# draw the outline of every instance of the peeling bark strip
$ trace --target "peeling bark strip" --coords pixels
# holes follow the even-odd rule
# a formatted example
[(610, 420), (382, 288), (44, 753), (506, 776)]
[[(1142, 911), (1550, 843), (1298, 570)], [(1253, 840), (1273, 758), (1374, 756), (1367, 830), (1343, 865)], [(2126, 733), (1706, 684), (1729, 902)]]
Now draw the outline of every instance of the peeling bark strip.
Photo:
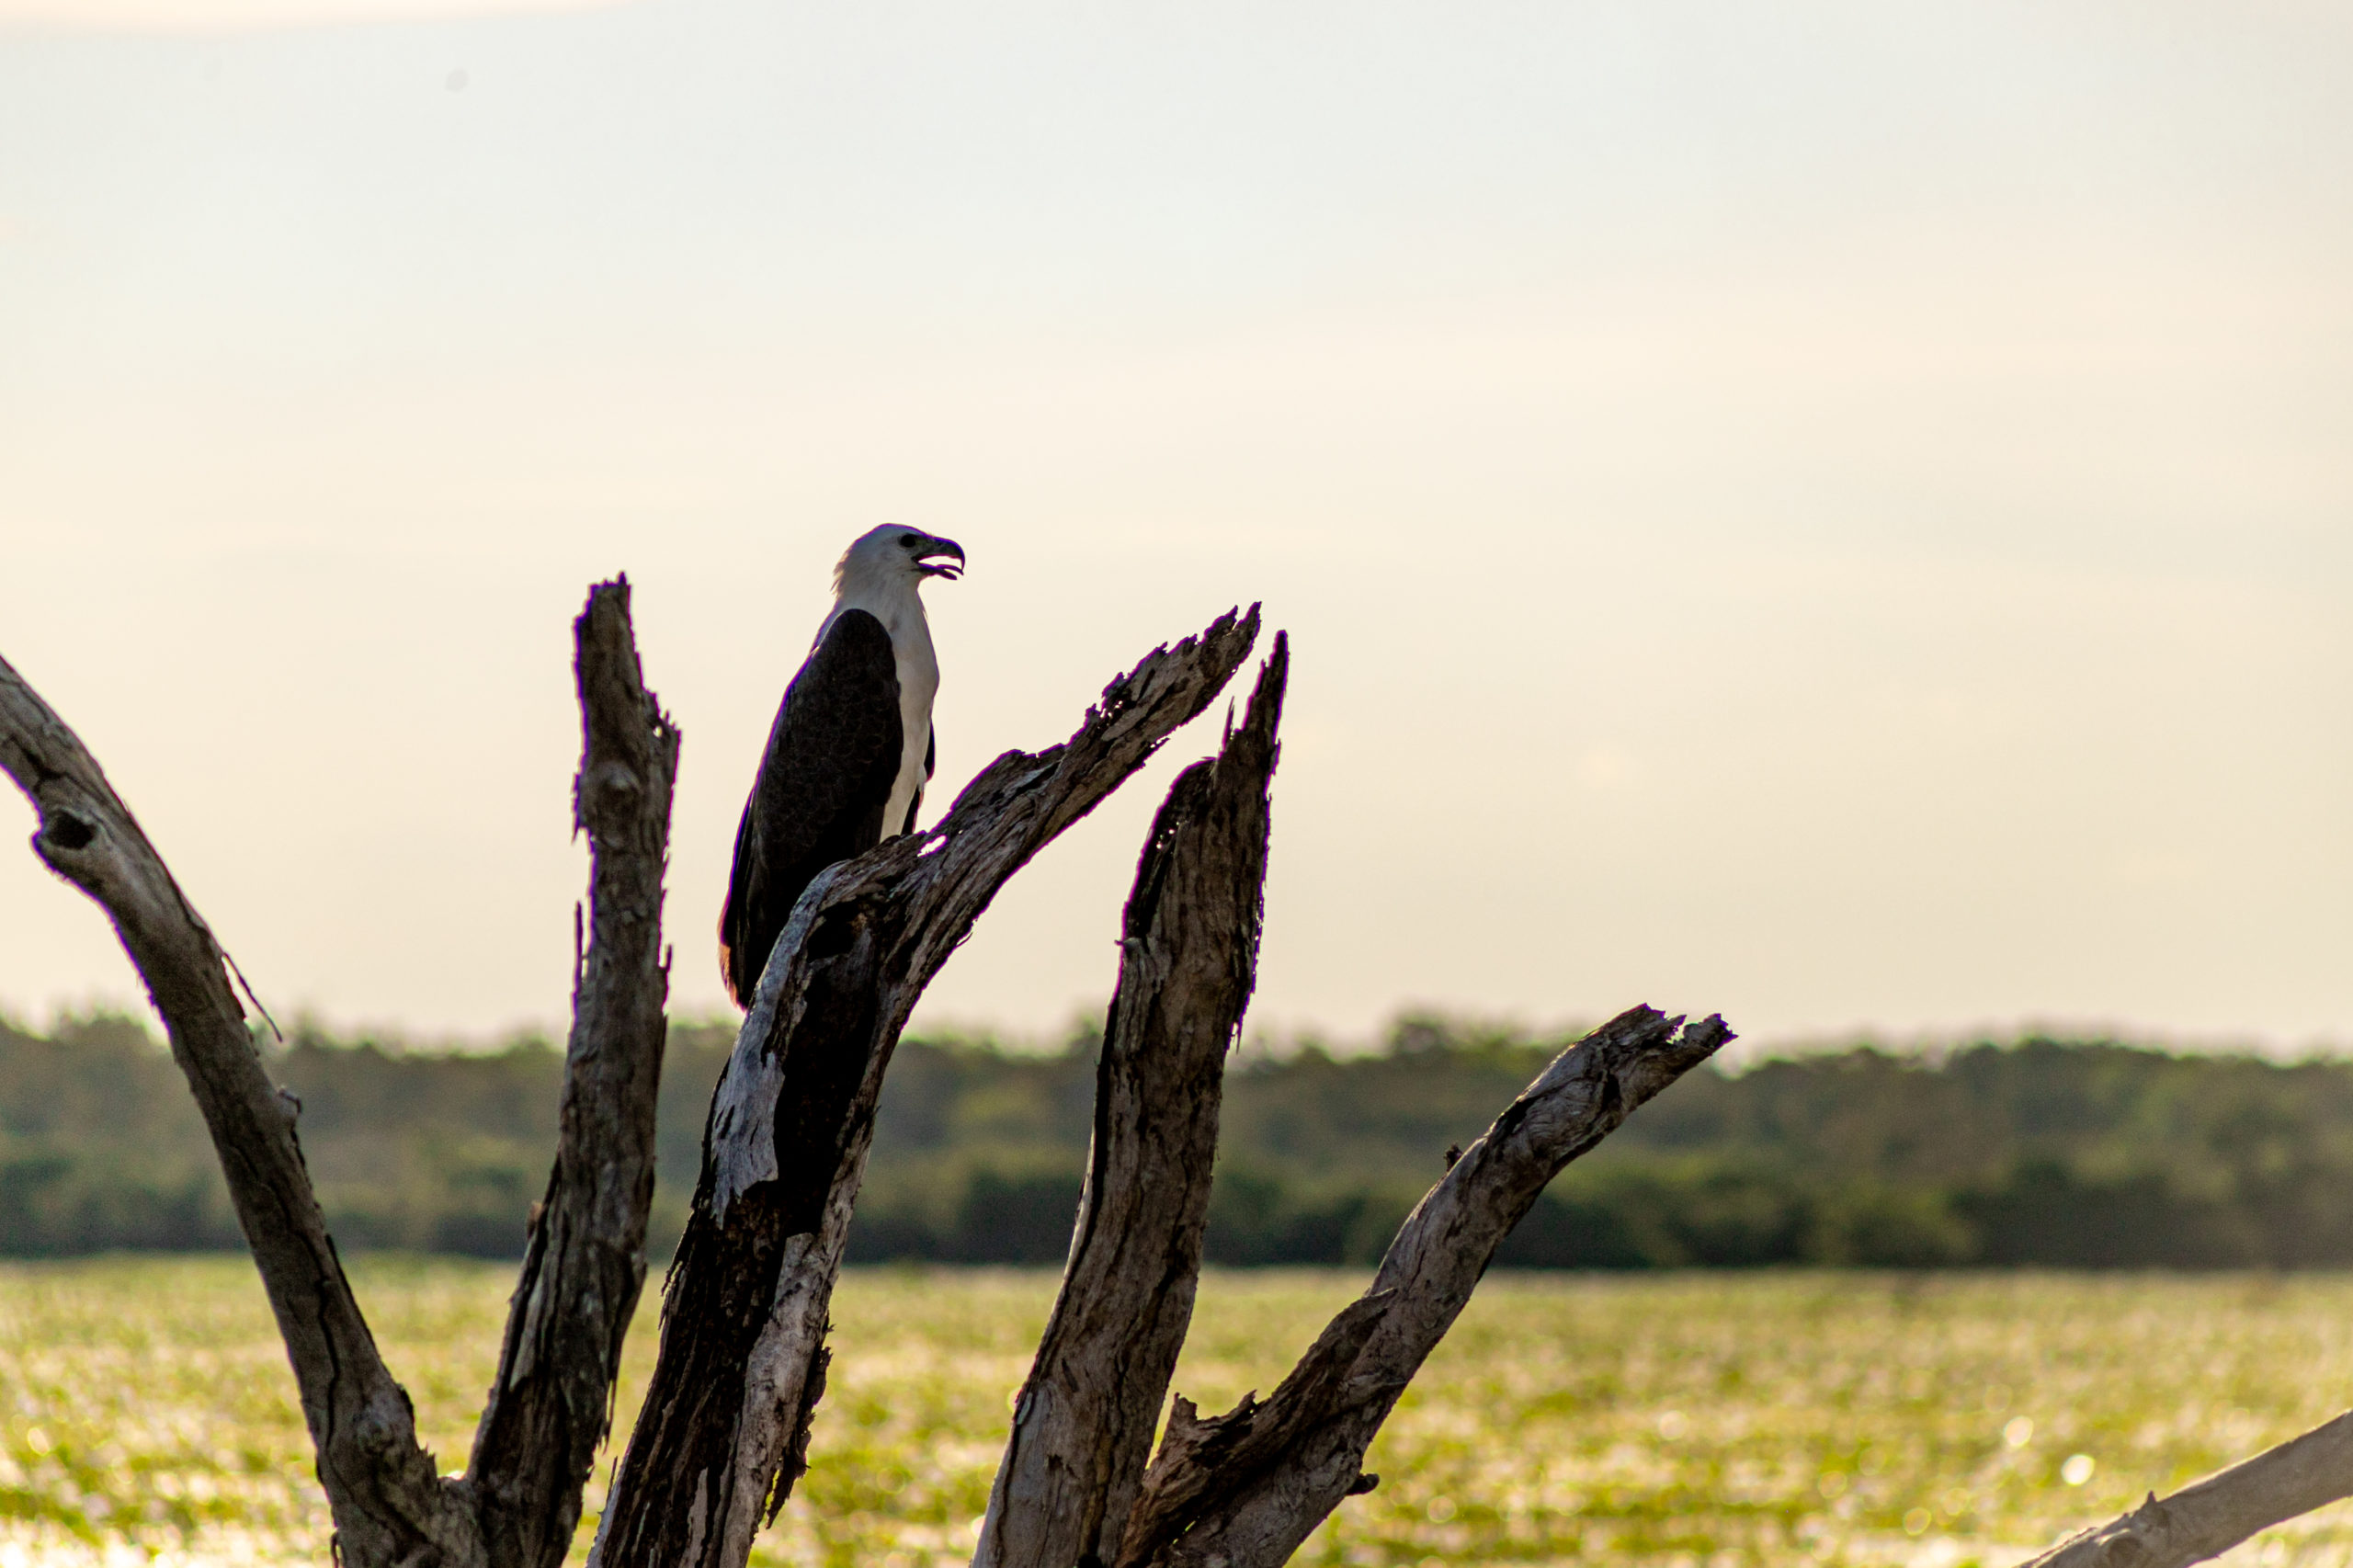
[(1232, 1412), (1205, 1421), (1179, 1396), (1121, 1544), (1120, 1568), (1272, 1568), (1284, 1562), (1344, 1497), (1369, 1488), (1359, 1468), (1366, 1450), (1399, 1395), (1465, 1305), (1497, 1246), (1559, 1171), (1620, 1125), (1628, 1114), (1734, 1037), (1717, 1017), (1689, 1028), (1648, 1007), (1635, 1007), (1605, 1025), (1555, 1060), (1460, 1158), (1402, 1226), (1367, 1293), (1339, 1314), (1268, 1401), (1247, 1397)]
[(1259, 628), (1257, 608), (1224, 616), (1199, 636), (1155, 652), (1108, 687), (1071, 741), (1040, 754), (1006, 753), (980, 773), (933, 831), (890, 841), (814, 880), (777, 943), (713, 1100), (695, 1205), (666, 1289), (660, 1356), (590, 1558), (606, 1568), (741, 1568), (758, 1524), (780, 1504), (803, 1467), (809, 1423), (824, 1382), (825, 1320), (888, 1059), (915, 1001), (1008, 876), (1142, 766), (1168, 734), (1203, 710), (1245, 657)]
[(978, 1568), (1057, 1568), (1113, 1558), (1140, 1487), (1162, 1399), (1190, 1323), (1214, 1159), (1224, 1062), (1254, 986), (1269, 829), (1268, 798), (1288, 660), (1287, 639), (1279, 632), (1240, 730), (1228, 733), (1220, 757), (1192, 766), (1171, 786), (1142, 853), (1123, 921), (1120, 976), (1106, 1023), (1088, 1170), (1063, 1282), (1016, 1410), (973, 1561)]
[(344, 1561), (356, 1565), (483, 1563), (483, 1543), (460, 1493), (439, 1481), (433, 1458), (418, 1447), (409, 1399), (383, 1365), (329, 1240), (297, 1142), (292, 1101), (279, 1098), (255, 1050), (216, 941), (81, 741), (5, 660), (0, 660), (0, 765), (31, 801), (41, 821), (31, 847), (51, 869), (88, 894), (107, 913), (165, 1025), (172, 1051), (202, 1112), (291, 1362)]
[(665, 1041), (667, 963), (662, 942), (663, 881), (681, 734), (644, 686), (630, 623), (630, 589), (626, 577), (594, 587), (574, 630), (584, 754), (574, 789), (575, 831), (587, 835), (592, 857), (589, 933), (575, 981), (556, 1158), (529, 1236), (493, 1388), (476, 1436), (468, 1474), (492, 1562), (505, 1568), (553, 1568), (564, 1559), (579, 1517), (581, 1492), (607, 1431), (623, 1342), (644, 1278), (644, 1233), (654, 1187), (656, 1098)]
[(2216, 1556), (2267, 1528), (2353, 1494), (2353, 1413), (2348, 1413), (2161, 1500), (2151, 1494), (2140, 1507), (2110, 1523), (2070, 1539), (2027, 1564), (2025, 1568), (2181, 1568)]

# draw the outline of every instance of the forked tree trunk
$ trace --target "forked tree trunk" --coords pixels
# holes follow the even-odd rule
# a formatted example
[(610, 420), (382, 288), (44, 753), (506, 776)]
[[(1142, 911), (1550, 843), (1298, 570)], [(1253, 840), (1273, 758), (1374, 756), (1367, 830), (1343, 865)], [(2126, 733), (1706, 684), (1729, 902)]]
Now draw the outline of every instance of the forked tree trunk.
[(1557, 1057), (1456, 1161), (1402, 1225), (1366, 1293), (1338, 1313), (1267, 1401), (1246, 1397), (1228, 1414), (1202, 1421), (1189, 1402), (1178, 1398), (1116, 1558), (1121, 1568), (1269, 1568), (1284, 1562), (1344, 1497), (1370, 1490), (1378, 1480), (1359, 1469), (1367, 1449), (1399, 1396), (1466, 1305), (1496, 1249), (1556, 1174), (1618, 1128), (1629, 1114), (1734, 1038), (1718, 1017), (1692, 1025), (1639, 1006), (1606, 1024)]
[(608, 1411), (619, 1352), (642, 1273), (642, 1240), (653, 1180), (653, 1118), (662, 1045), (661, 883), (679, 735), (642, 685), (624, 579), (595, 587), (574, 630), (585, 740), (574, 820), (590, 839), (594, 872), (565, 1073), (560, 1150), (534, 1229), (494, 1392), (467, 1473), (447, 1480), (417, 1441), (410, 1400), (382, 1361), (327, 1234), (295, 1136), (299, 1104), (268, 1082), (219, 945), (82, 743), (14, 668), (0, 659), (0, 763), (40, 813), (35, 853), (105, 910), (149, 992), (206, 1123), (290, 1357), (335, 1528), (335, 1555), (356, 1568), (548, 1568), (564, 1554)]

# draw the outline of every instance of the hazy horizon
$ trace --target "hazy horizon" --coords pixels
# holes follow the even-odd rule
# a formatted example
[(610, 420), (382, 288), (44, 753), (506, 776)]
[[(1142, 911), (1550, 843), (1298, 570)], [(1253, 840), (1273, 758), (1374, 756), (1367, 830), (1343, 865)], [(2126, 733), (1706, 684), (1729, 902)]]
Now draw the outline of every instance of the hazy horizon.
[[(1634, 11), (1513, 5), (1084, 7), (379, 0), (0, 0), (0, 650), (81, 733), (273, 1012), (470, 1039), (563, 1026), (585, 855), (570, 839), (570, 621), (590, 580), (629, 572), (648, 679), (685, 730), (667, 915), (676, 1012), (721, 1006), (710, 938), (742, 792), (847, 539), (888, 519), (961, 540), (970, 575), (926, 590), (943, 665), (937, 812), (990, 756), (1059, 741), (1114, 672), (1254, 598), (1295, 648), (1255, 1028), (1359, 1040), (1409, 1006), (1552, 1025), (1641, 1003), (1725, 1017), (1752, 1045), (2063, 1030), (2287, 1051), (2353, 1044), (2353, 16), (2327, 6), (1669, 2)], [(1214, 743), (1209, 718), (1011, 883), (918, 1015), (1043, 1038), (1109, 992), (1116, 917), (1150, 812), (1174, 769)], [(28, 1018), (139, 993), (103, 917), (17, 844), (0, 856), (0, 1007)]]

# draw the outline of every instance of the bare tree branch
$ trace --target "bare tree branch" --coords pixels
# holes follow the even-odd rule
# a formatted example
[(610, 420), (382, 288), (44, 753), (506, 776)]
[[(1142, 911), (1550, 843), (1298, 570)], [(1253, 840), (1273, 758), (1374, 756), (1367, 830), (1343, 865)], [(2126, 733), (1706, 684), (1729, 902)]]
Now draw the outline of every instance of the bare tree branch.
[(1233, 1412), (1203, 1421), (1180, 1395), (1121, 1543), (1120, 1568), (1271, 1568), (1284, 1562), (1345, 1496), (1369, 1489), (1374, 1479), (1359, 1474), (1364, 1453), (1398, 1397), (1467, 1302), (1497, 1246), (1559, 1171), (1620, 1125), (1628, 1114), (1733, 1038), (1717, 1017), (1689, 1028), (1644, 1006), (1611, 1020), (1554, 1061), (1461, 1157), (1402, 1226), (1367, 1293), (1339, 1314), (1270, 1399), (1260, 1404), (1248, 1395)]
[(1268, 801), (1289, 650), (1279, 632), (1240, 730), (1228, 734), (1221, 756), (1191, 767), (1172, 786), (1143, 850), (1123, 920), (1120, 980), (1106, 1020), (1089, 1168), (1063, 1282), (1016, 1410), (973, 1562), (985, 1568), (1063, 1568), (1111, 1559), (1139, 1490), (1163, 1397), (1190, 1323), (1215, 1152), (1223, 1064), (1254, 985), (1268, 835)]
[(494, 1384), (477, 1434), (468, 1473), (492, 1562), (505, 1568), (552, 1568), (563, 1560), (578, 1519), (582, 1489), (608, 1429), (623, 1343), (644, 1278), (643, 1241), (654, 1182), (655, 1108), (664, 1046), (667, 966), (660, 930), (670, 813), (681, 735), (644, 686), (630, 619), (630, 586), (625, 577), (595, 586), (574, 629), (584, 754), (574, 789), (575, 830), (588, 835), (592, 861), (587, 944), (575, 982), (556, 1156), (544, 1199), (535, 1209)]
[(2113, 1522), (2071, 1538), (2027, 1564), (2025, 1568), (2181, 1568), (2216, 1556), (2266, 1528), (2353, 1494), (2353, 1413), (2348, 1413), (2161, 1500), (2151, 1494), (2142, 1506)]
[(165, 1025), (172, 1051), (203, 1114), (292, 1364), (345, 1561), (359, 1564), (474, 1564), (483, 1562), (482, 1542), (461, 1494), (438, 1479), (434, 1459), (417, 1445), (411, 1403), (383, 1364), (328, 1237), (295, 1136), (296, 1102), (273, 1087), (251, 1040), (216, 941), (83, 744), (11, 665), (0, 659), (0, 765), (32, 801), (40, 820), (31, 847), (51, 869), (85, 892), (107, 913)]
[(874, 1109), (896, 1038), (916, 999), (1007, 877), (1141, 767), (1168, 733), (1203, 710), (1246, 655), (1259, 625), (1256, 607), (1144, 661), (1109, 686), (1071, 741), (1040, 754), (1006, 753), (970, 784), (937, 829), (892, 841), (820, 875), (803, 894), (768, 961), (712, 1104), (696, 1201), (666, 1290), (661, 1350), (651, 1386), (612, 1491), (590, 1561), (618, 1568), (741, 1568), (761, 1519), (774, 1513), (804, 1467), (809, 1422), (824, 1385), (826, 1314), (871, 1136)]

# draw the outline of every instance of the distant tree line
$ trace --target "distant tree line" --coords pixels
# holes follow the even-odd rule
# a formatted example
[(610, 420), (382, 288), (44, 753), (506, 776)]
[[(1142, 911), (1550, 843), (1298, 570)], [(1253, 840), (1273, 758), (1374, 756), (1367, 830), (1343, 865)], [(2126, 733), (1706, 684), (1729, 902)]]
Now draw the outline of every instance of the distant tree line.
[[(1506, 1245), (1498, 1266), (1609, 1269), (1788, 1265), (2294, 1268), (2353, 1265), (2353, 1062), (2177, 1055), (2112, 1042), (2036, 1040), (1914, 1057), (1861, 1047), (1691, 1074), (1560, 1179)], [(1315, 1046), (1246, 1054), (1229, 1076), (1207, 1254), (1222, 1265), (1370, 1264), (1456, 1146), (1472, 1138), (1561, 1044), (1417, 1017), (1399, 1023), (1379, 1051), (1338, 1056)], [(341, 1246), (514, 1256), (553, 1147), (561, 1056), (547, 1042), (524, 1038), (490, 1051), (414, 1051), (303, 1030), (270, 1051), (272, 1073), (301, 1098), (304, 1152)], [(23, 1256), (241, 1246), (209, 1145), (176, 1068), (136, 1021), (97, 1014), (61, 1020), (46, 1037), (0, 1022), (0, 1254)], [(1008, 1051), (979, 1039), (906, 1041), (892, 1068), (850, 1249), (855, 1262), (1059, 1263), (1067, 1245), (1090, 1129), (1095, 1040), (1082, 1035), (1052, 1053)], [(663, 1092), (654, 1244), (666, 1250), (685, 1221), (710, 1094), (732, 1036), (724, 1024), (674, 1026)]]

